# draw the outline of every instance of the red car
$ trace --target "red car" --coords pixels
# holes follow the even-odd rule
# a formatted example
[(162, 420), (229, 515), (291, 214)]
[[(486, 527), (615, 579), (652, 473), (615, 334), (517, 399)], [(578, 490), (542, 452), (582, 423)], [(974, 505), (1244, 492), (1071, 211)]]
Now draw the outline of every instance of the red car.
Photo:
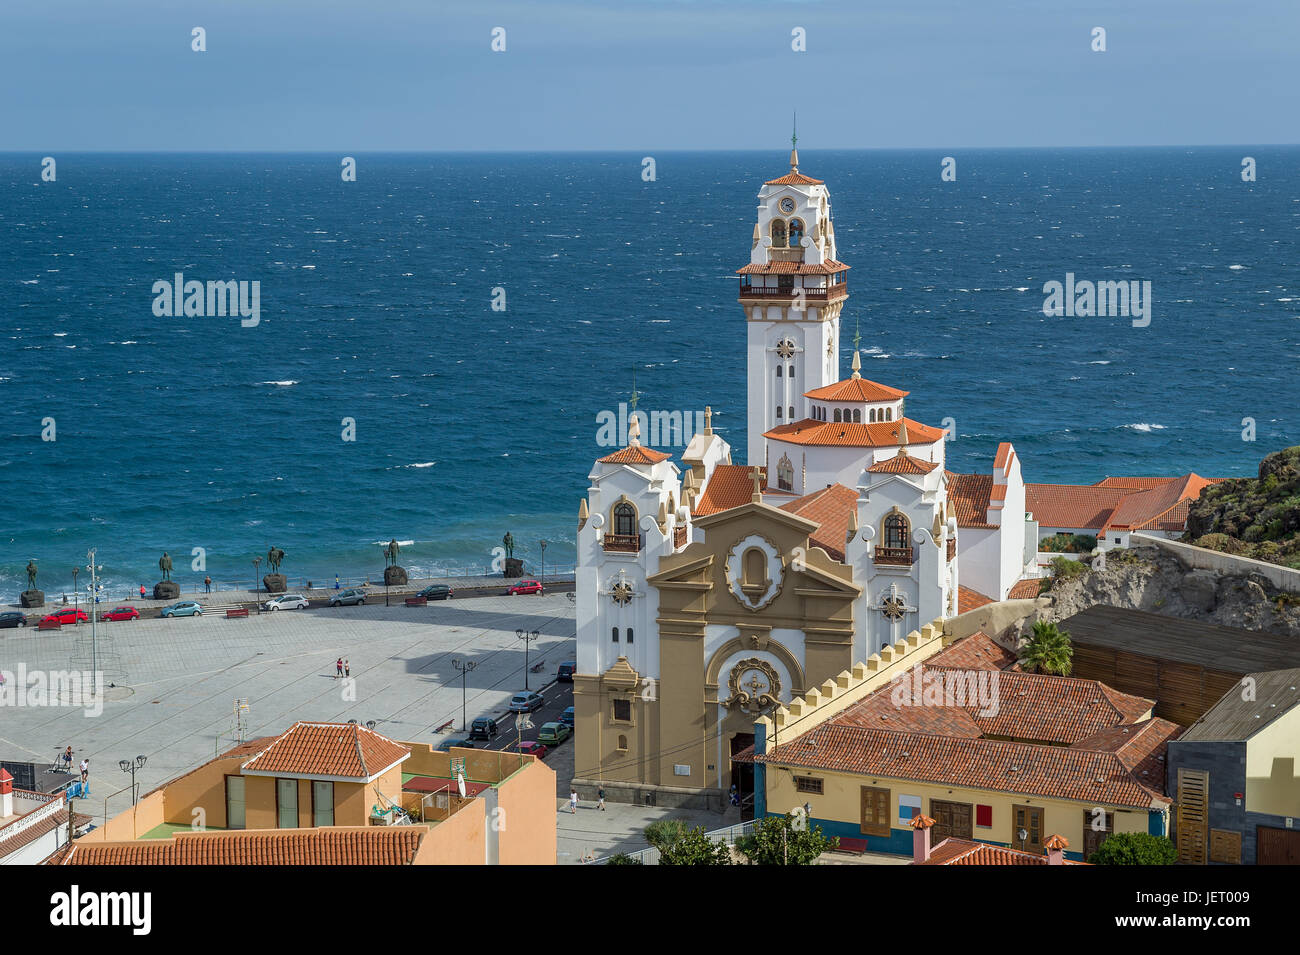
[(140, 615), (138, 610), (131, 606), (119, 606), (100, 615), (100, 622), (110, 621), (133, 620), (139, 618)]
[(508, 588), (507, 595), (527, 594), (541, 594), (543, 591), (543, 586), (538, 580), (528, 579), (520, 581)]
[(41, 623), (57, 623), (61, 625), (67, 625), (89, 620), (87, 613), (78, 609), (70, 608), (65, 608), (43, 617)]
[(518, 744), (518, 752), (527, 755), (532, 755), (540, 759), (544, 759), (549, 749), (542, 743), (535, 741), (524, 741)]

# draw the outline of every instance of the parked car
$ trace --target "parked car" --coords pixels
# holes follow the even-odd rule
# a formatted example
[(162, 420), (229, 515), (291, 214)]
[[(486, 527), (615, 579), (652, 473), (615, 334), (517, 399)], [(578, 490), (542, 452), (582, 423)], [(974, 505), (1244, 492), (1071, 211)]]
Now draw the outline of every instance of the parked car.
[(428, 600), (446, 599), (450, 599), (454, 596), (454, 592), (449, 586), (440, 584), (432, 584), (417, 593), (416, 596), (424, 597)]
[(101, 614), (99, 618), (101, 622), (110, 621), (133, 620), (139, 618), (140, 615), (138, 610), (131, 606), (121, 606), (112, 609)]
[(494, 719), (486, 717), (481, 717), (476, 719), (472, 722), (469, 735), (470, 740), (476, 739), (489, 740), (496, 736), (498, 732), (497, 722)]
[(86, 621), (89, 619), (87, 613), (79, 609), (69, 608), (63, 608), (45, 616), (42, 621), (56, 621), (62, 625), (69, 625), (78, 622)]
[(557, 673), (557, 682), (572, 682), (577, 666), (576, 661), (567, 661), (559, 665)]
[(560, 719), (560, 722), (564, 723), (570, 727), (571, 729), (575, 727), (575, 715), (574, 706), (568, 706), (563, 712)]
[(544, 759), (548, 751), (548, 747), (539, 741), (521, 741), (517, 747), (517, 751), (522, 754), (535, 756), (540, 759)]
[(26, 615), (17, 611), (7, 611), (0, 614), (0, 628), (13, 628), (26, 626)]
[(509, 704), (509, 711), (517, 713), (526, 713), (535, 711), (543, 705), (543, 698), (537, 693), (529, 691), (514, 694)]
[(475, 748), (474, 743), (467, 738), (450, 738), (441, 742), (437, 747), (437, 751), (447, 752), (454, 747), (459, 748)]
[(352, 605), (364, 605), (366, 597), (366, 592), (361, 589), (348, 589), (340, 592), (332, 596), (329, 601), (329, 606), (334, 607)]
[(568, 725), (562, 722), (548, 722), (542, 725), (538, 735), (539, 741), (553, 747), (558, 745), (571, 736), (573, 731)]
[(532, 579), (525, 579), (509, 587), (507, 591), (507, 595), (532, 594), (543, 594), (543, 587), (540, 581)]
[(199, 603), (192, 601), (181, 601), (167, 607), (162, 610), (160, 616), (165, 618), (170, 617), (194, 616), (201, 615), (203, 611), (202, 607)]
[(265, 610), (274, 611), (285, 609), (306, 609), (309, 605), (307, 600), (302, 594), (283, 594), (270, 599), (263, 605)]

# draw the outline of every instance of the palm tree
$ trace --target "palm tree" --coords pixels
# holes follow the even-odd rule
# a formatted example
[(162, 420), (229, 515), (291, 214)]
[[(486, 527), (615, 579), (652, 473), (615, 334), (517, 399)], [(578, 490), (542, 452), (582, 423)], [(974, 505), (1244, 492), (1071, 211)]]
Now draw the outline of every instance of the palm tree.
[(1068, 632), (1061, 631), (1055, 623), (1042, 620), (1034, 622), (1032, 635), (1020, 650), (1019, 661), (1022, 667), (1031, 672), (1067, 676), (1071, 673), (1073, 652)]

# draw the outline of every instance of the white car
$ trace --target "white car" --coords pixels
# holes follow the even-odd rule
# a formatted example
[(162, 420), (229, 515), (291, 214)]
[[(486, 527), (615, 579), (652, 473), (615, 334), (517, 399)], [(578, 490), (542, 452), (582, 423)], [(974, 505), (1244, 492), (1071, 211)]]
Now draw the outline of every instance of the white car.
[(263, 606), (265, 610), (270, 611), (285, 609), (308, 609), (309, 603), (305, 597), (299, 594), (283, 594), (268, 600)]

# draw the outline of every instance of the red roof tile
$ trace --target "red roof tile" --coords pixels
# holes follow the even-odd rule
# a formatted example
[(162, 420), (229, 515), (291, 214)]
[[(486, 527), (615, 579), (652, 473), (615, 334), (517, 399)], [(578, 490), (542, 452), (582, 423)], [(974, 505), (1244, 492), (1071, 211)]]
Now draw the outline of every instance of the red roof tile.
[(314, 723), (298, 722), (289, 730), (269, 743), (259, 754), (241, 765), (243, 773), (343, 777), (355, 779), (370, 779), (409, 756), (409, 748), (357, 724), (343, 723)]
[(1028, 599), (1035, 598), (1039, 595), (1043, 581), (1038, 578), (1031, 578), (1022, 580), (1013, 585), (1008, 594), (1007, 599)]
[[(745, 465), (733, 465), (719, 464), (714, 469), (705, 486), (704, 492), (696, 501), (694, 512), (695, 516), (703, 516), (751, 503), (754, 487), (752, 477), (752, 467)], [(761, 484), (766, 488), (766, 469), (760, 466)]]
[[(1011, 865), (1034, 866), (1049, 865), (1047, 856), (995, 845), (953, 837), (949, 837), (932, 849), (929, 859), (915, 865)], [(1088, 863), (1072, 860), (1062, 860), (1065, 865), (1085, 865)]]
[(796, 172), (790, 172), (783, 176), (772, 180), (766, 181), (764, 185), (815, 185), (824, 184), (824, 181), (812, 178)]
[(838, 483), (781, 505), (781, 509), (817, 522), (819, 526), (809, 537), (811, 544), (823, 548), (834, 560), (843, 561), (850, 516), (857, 510), (857, 492)]
[(1213, 483), (1192, 473), (1172, 480), (1166, 484), (1149, 490), (1133, 492), (1124, 498), (1114, 510), (1106, 523), (1105, 530), (1118, 529), (1134, 529), (1153, 524), (1163, 517), (1181, 512), (1184, 523), (1190, 501), (1197, 499), (1204, 488)]
[(978, 528), (989, 528), (997, 526), (987, 522), (987, 517), (993, 480), (991, 474), (959, 474), (952, 472), (945, 473), (948, 484), (948, 500), (959, 527)]
[(1004, 648), (982, 631), (977, 631), (969, 636), (956, 641), (946, 648), (926, 661), (926, 666), (935, 667), (950, 667), (964, 669), (1004, 670), (1014, 665), (1018, 659), (1015, 653)]
[(410, 864), (429, 829), (422, 825), (390, 827), (327, 827), (293, 830), (257, 830), (181, 833), (172, 838), (143, 840), (121, 843), (74, 842), (51, 858), (51, 864), (74, 865), (398, 865)]
[(1165, 760), (1161, 758), (1165, 753), (1165, 744), (1183, 734), (1184, 728), (1162, 718), (1152, 718), (1134, 725), (1122, 725), (1103, 730), (1070, 744), (1073, 748), (1115, 753), (1134, 776), (1153, 788), (1163, 792), (1166, 784)]
[(965, 586), (959, 585), (958, 590), (958, 614), (964, 613), (995, 602), (994, 599)]
[(778, 261), (756, 264), (752, 263), (737, 270), (734, 274), (802, 274), (825, 275), (850, 270), (850, 266), (834, 260), (829, 260), (821, 264), (815, 264), (800, 262)]
[(900, 451), (900, 453), (891, 458), (880, 461), (868, 467), (867, 471), (874, 473), (909, 474), (917, 475), (928, 474), (939, 466), (936, 462), (930, 462), (919, 459)]
[[(68, 809), (61, 808), (34, 823), (30, 823), (13, 835), (6, 836), (4, 830), (0, 828), (0, 860), (39, 839), (56, 829), (66, 827), (68, 823)], [(92, 821), (93, 817), (73, 812), (73, 829), (77, 829)]]
[(1133, 491), (1123, 488), (1080, 485), (1027, 483), (1025, 507), (1042, 529), (1056, 527), (1101, 530), (1117, 505)]
[[(765, 437), (798, 445), (815, 446), (867, 447), (885, 447), (898, 446), (898, 432), (901, 421), (869, 423), (843, 423), (821, 422), (809, 418), (790, 424), (777, 427), (765, 433)], [(907, 419), (900, 419), (906, 421), (908, 445), (933, 443), (942, 439), (944, 431)]]
[(611, 464), (635, 464), (648, 465), (658, 463), (671, 457), (671, 454), (639, 445), (630, 445), (622, 449), (604, 457), (598, 459), (598, 463)]
[(906, 396), (910, 393), (859, 377), (855, 378), (850, 378), (806, 392), (805, 396), (816, 400), (835, 401), (872, 402), (894, 401)]

